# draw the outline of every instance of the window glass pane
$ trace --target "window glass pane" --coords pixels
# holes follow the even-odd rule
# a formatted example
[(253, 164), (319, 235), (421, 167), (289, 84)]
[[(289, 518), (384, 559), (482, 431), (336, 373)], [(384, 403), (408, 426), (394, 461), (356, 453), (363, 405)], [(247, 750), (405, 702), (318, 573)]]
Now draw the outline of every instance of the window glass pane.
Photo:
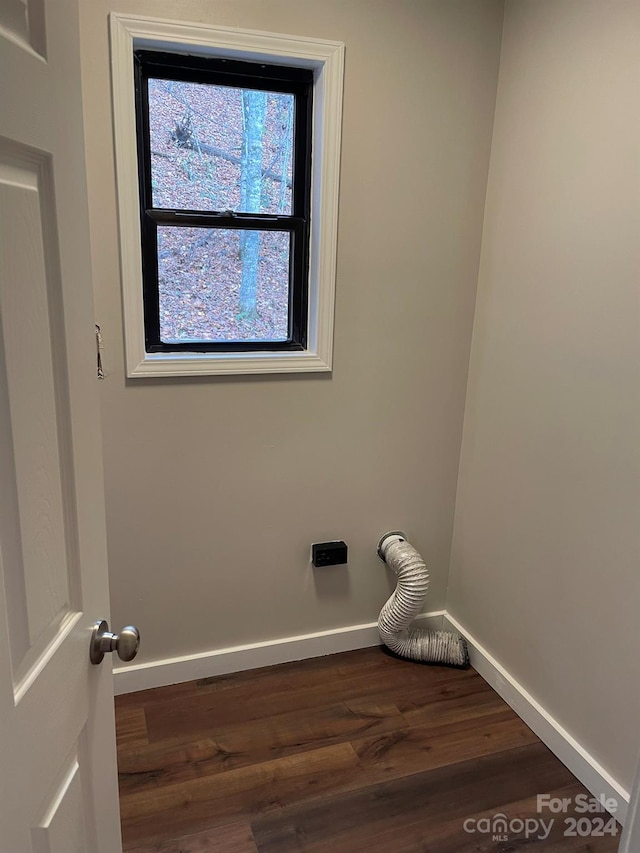
[(149, 78), (149, 116), (153, 207), (291, 215), (294, 95), (216, 85)]
[(285, 341), (288, 337), (290, 232), (158, 226), (158, 270), (160, 313), (160, 336), (163, 343), (251, 341)]

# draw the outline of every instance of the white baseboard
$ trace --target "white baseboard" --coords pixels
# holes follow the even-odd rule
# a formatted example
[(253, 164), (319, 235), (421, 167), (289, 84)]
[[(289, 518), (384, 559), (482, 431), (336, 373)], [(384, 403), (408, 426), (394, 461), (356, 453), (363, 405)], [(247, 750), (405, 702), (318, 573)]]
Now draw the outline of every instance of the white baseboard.
[(471, 665), (537, 735), (545, 744), (595, 797), (603, 797), (616, 800), (619, 806), (613, 817), (624, 826), (629, 805), (630, 795), (566, 729), (543, 707), (527, 691), (452, 615), (445, 613), (443, 623), (445, 630), (451, 630), (464, 636), (468, 642)]
[[(377, 628), (377, 623), (373, 622), (304, 635), (276, 639), (258, 643), (221, 649), (138, 664), (114, 666), (114, 691), (116, 695), (219, 675), (379, 645), (380, 640)], [(425, 627), (440, 630), (445, 611), (435, 611), (420, 615), (417, 621)]]

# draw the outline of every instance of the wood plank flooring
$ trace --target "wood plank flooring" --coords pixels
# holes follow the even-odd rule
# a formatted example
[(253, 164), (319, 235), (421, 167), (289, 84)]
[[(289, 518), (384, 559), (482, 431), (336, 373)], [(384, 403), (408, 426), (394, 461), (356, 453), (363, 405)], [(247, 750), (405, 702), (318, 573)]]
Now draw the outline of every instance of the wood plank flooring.
[[(378, 853), (502, 853), (525, 850), (565, 853), (613, 853), (619, 841), (617, 835), (566, 835), (568, 817), (584, 817), (571, 811), (560, 815), (537, 811), (537, 793), (569, 798), (588, 793), (475, 671), (431, 667), (396, 659), (378, 647), (125, 695), (116, 698), (120, 795), (124, 849), (130, 853), (289, 853)], [(482, 831), (499, 812), (511, 823), (505, 836)], [(525, 823), (543, 818), (545, 825)]]

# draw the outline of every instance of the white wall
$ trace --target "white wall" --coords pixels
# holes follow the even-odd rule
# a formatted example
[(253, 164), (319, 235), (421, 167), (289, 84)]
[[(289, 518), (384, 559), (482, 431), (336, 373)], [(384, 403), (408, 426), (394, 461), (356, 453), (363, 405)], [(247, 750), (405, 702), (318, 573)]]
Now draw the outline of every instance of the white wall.
[[(143, 633), (142, 661), (373, 621), (393, 585), (375, 554), (377, 539), (387, 529), (403, 527), (428, 560), (434, 574), (428, 610), (443, 607), (449, 564), (454, 502), (502, 24), (501, 0), (236, 0), (232, 2), (192, 0), (83, 0), (81, 18), (90, 212), (98, 321), (104, 330), (106, 381), (101, 385), (113, 623), (136, 623)], [(106, 14), (112, 10), (343, 40), (347, 42), (334, 373), (321, 376), (124, 382)], [(313, 572), (308, 561), (311, 542), (343, 537), (350, 546), (349, 566)]]
[(640, 741), (640, 643), (637, 630), (640, 596), (640, 347), (638, 306), (640, 269), (640, 7), (636, 2), (579, 0), (508, 0), (506, 11), (457, 501), (448, 609), (565, 728), (623, 785), (630, 787)]

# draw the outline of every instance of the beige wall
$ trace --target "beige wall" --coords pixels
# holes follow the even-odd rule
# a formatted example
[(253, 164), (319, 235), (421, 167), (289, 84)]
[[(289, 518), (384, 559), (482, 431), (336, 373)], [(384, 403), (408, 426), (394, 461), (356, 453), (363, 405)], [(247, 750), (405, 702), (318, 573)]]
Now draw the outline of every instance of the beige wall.
[(457, 502), (448, 609), (623, 785), (631, 785), (640, 737), (640, 642), (637, 629), (640, 601), (640, 343), (638, 322), (640, 263), (640, 6), (635, 2), (592, 2), (588, 0), (511, 0), (507, 3)]
[[(434, 575), (428, 610), (444, 606), (468, 360), (497, 77), (503, 6), (499, 0), (322, 0), (235, 0), (226, 3), (197, 0), (82, 0), (83, 69), (91, 222), (98, 322), (103, 326), (107, 377), (102, 386), (103, 423), (113, 623), (138, 623), (143, 635), (142, 661), (373, 621), (392, 586), (374, 551), (379, 536), (389, 528), (403, 527), (428, 559)], [(342, 40), (347, 42), (334, 372), (326, 376), (125, 382), (124, 375), (108, 63), (107, 12), (122, 11)], [(311, 542), (343, 537), (350, 546), (350, 566), (313, 572), (308, 561)]]

